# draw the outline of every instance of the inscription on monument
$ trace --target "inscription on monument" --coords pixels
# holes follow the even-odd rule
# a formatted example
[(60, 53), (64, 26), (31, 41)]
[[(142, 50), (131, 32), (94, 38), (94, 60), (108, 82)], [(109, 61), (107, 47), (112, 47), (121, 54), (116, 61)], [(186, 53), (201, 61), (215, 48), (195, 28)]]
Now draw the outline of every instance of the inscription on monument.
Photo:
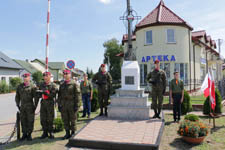
[(134, 76), (125, 76), (125, 84), (128, 85), (134, 85)]

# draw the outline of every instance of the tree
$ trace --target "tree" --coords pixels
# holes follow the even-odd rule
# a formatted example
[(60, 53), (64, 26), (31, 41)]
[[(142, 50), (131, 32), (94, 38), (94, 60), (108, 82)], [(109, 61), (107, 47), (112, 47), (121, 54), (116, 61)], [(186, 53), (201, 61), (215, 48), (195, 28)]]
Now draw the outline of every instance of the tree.
[(33, 80), (36, 85), (40, 85), (39, 84), (42, 80), (43, 79), (42, 72), (40, 71), (38, 71), (32, 74), (32, 76)]
[(93, 70), (92, 72), (92, 68), (91, 70), (87, 67), (86, 73), (88, 77), (88, 79), (92, 79), (92, 78), (94, 75)]
[(110, 40), (109, 40), (105, 42), (104, 41), (103, 47), (105, 48), (104, 59), (104, 63), (109, 65), (110, 67), (109, 66), (109, 71), (114, 81), (115, 80), (120, 80), (121, 78), (121, 72), (122, 58), (117, 56), (116, 55), (123, 52), (123, 48), (121, 44), (118, 43), (120, 42), (116, 39), (114, 38)]

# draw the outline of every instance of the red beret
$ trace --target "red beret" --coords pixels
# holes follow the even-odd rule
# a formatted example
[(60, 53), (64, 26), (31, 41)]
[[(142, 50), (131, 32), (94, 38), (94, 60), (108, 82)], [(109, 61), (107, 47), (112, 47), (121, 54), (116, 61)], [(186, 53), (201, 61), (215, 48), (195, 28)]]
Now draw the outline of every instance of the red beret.
[(43, 73), (43, 76), (50, 75), (51, 75), (51, 73), (47, 71)]
[(70, 74), (72, 72), (70, 70), (66, 69), (62, 72), (65, 74), (65, 73)]
[(26, 77), (30, 76), (30, 74), (28, 73), (26, 73), (21, 76)]
[(154, 64), (161, 62), (159, 60), (155, 60)]
[(101, 67), (105, 67), (105, 64), (101, 64)]

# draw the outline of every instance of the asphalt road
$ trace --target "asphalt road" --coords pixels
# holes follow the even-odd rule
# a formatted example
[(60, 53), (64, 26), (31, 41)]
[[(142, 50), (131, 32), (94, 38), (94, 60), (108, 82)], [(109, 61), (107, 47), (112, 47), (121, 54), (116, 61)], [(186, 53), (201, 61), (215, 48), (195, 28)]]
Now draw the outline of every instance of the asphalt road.
[(11, 93), (9, 94), (0, 94), (0, 121), (3, 121), (11, 118), (16, 116), (17, 109), (15, 101), (15, 93)]

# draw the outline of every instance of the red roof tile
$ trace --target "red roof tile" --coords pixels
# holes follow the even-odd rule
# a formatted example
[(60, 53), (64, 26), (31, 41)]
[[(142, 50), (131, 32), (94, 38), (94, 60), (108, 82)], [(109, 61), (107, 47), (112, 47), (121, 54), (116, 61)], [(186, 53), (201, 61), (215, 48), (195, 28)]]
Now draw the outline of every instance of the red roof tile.
[(149, 26), (160, 24), (165, 24), (180, 25), (185, 26), (190, 29), (193, 30), (193, 28), (186, 22), (181, 18), (175, 14), (175, 13), (165, 6), (163, 0), (161, 0), (158, 6), (151, 12), (142, 20), (136, 25), (136, 30), (137, 30), (144, 27)]
[(201, 37), (206, 36), (206, 34), (205, 30), (200, 30), (202, 31), (198, 31), (192, 32), (192, 36), (195, 37)]

